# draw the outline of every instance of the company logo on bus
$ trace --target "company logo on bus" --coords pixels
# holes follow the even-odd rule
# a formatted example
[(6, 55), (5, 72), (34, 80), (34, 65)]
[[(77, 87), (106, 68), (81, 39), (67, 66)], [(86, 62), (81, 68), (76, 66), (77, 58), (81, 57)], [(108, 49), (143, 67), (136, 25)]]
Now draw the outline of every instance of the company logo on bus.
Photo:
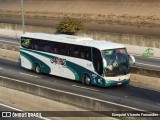
[(61, 66), (66, 67), (66, 59), (58, 58), (60, 57), (56, 57), (52, 59), (51, 57), (50, 62), (56, 64), (54, 65), (58, 64), (56, 65), (63, 65)]

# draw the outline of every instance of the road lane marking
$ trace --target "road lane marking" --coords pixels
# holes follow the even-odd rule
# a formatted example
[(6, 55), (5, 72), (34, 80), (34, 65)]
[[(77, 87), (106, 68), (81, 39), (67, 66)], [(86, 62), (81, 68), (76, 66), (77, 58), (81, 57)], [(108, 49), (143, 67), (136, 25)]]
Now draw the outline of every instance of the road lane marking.
[(0, 103), (0, 106), (3, 106), (17, 111), (23, 111), (23, 110), (13, 107)]
[[(150, 70), (160, 72), (160, 70), (159, 69), (155, 69), (144, 67), (136, 66), (135, 68), (143, 69), (146, 70)], [(134, 67), (133, 65), (132, 67)]]
[(1, 66), (0, 69), (3, 69)]
[(156, 103), (156, 105), (160, 106), (160, 103)]
[[(0, 103), (0, 106), (6, 107), (12, 109), (13, 110), (25, 112), (25, 111), (17, 108), (13, 107)], [(36, 117), (44, 120), (50, 120), (50, 119), (42, 117)], [(12, 112), (11, 110), (10, 112)], [(28, 112), (26, 112), (26, 113), (27, 113)]]
[(160, 106), (160, 103), (155, 103), (159, 106)]
[(38, 78), (42, 78), (38, 76), (37, 76), (24, 73), (20, 72), (19, 71), (20, 74), (29, 76)]
[(11, 43), (18, 44), (20, 43), (8, 41), (4, 40), (0, 40), (2, 42)]
[(42, 88), (55, 91), (58, 92), (64, 93), (77, 96), (81, 97), (95, 100), (109, 104), (115, 105), (118, 106), (123, 107), (134, 110), (139, 111), (141, 111), (146, 112), (146, 111), (141, 109), (128, 106), (116, 103), (112, 102), (99, 99), (91, 97), (78, 94), (64, 91), (62, 90), (55, 89), (43, 86), (31, 83), (22, 81), (20, 80), (15, 79), (3, 76), (0, 76), (2, 78), (14, 81), (22, 83), (31, 85)]
[(85, 89), (95, 91), (100, 91), (95, 89), (84, 87), (79, 86), (75, 85), (71, 85), (74, 87)]
[(147, 88), (140, 86), (132, 84), (131, 84), (128, 86), (139, 87), (137, 88), (147, 89), (158, 92), (160, 92), (160, 91), (155, 89), (149, 88)]
[(140, 56), (144, 58), (149, 58), (156, 59), (160, 59), (159, 57), (146, 57), (141, 55), (133, 54), (131, 55), (136, 56)]
[(136, 62), (136, 64), (146, 65), (149, 66), (156, 67), (160, 67), (160, 66), (147, 64), (143, 63), (140, 63)]

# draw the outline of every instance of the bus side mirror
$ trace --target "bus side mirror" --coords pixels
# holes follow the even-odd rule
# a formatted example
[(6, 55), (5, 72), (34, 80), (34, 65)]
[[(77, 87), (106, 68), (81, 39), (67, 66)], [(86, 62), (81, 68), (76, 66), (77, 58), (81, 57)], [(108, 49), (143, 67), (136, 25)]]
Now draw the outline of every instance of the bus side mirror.
[(136, 62), (134, 56), (130, 55), (129, 54), (129, 58), (132, 60), (128, 62), (130, 62), (130, 65), (135, 66)]
[(103, 69), (106, 70), (107, 68), (107, 63), (105, 59), (103, 57)]

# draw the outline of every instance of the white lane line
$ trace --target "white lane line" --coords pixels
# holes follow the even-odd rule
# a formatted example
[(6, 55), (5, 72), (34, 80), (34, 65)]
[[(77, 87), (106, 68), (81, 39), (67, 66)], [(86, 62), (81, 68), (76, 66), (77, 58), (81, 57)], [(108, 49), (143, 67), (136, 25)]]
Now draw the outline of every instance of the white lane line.
[[(13, 110), (25, 112), (25, 111), (22, 110), (17, 108), (13, 107), (0, 103), (0, 106), (6, 107), (12, 109)], [(44, 120), (50, 120), (50, 119), (42, 117), (37, 117)], [(35, 112), (36, 112), (36, 111), (35, 110)], [(27, 113), (27, 112), (26, 111), (26, 113)]]
[(0, 69), (3, 69), (1, 66)]
[(150, 66), (156, 67), (160, 67), (160, 66), (147, 64), (143, 63), (140, 63), (136, 62), (136, 64), (138, 64)]
[(132, 84), (131, 84), (128, 86), (139, 87), (137, 88), (147, 89), (158, 92), (160, 92), (160, 90), (153, 89), (151, 88), (147, 88), (140, 86)]
[[(160, 70), (156, 69), (153, 69), (145, 67), (136, 66), (136, 68), (147, 70), (150, 70), (160, 72)], [(134, 67), (133, 65), (132, 67)]]
[(23, 110), (13, 107), (0, 103), (0, 106), (3, 106), (17, 111), (23, 111)]
[(156, 103), (156, 105), (160, 106), (160, 103)]
[(4, 40), (0, 40), (0, 41), (4, 42), (9, 43), (19, 44), (20, 43), (8, 41)]
[(38, 78), (42, 78), (41, 77), (28, 74), (20, 72), (19, 71), (20, 74), (29, 76)]
[[(147, 58), (158, 59), (160, 59), (159, 57), (145, 57)], [(135, 54), (131, 54), (134, 56), (140, 56), (145, 58), (144, 56)]]
[(31, 85), (42, 88), (55, 91), (59, 92), (73, 95), (81, 97), (95, 100), (110, 104), (118, 106), (123, 107), (134, 110), (139, 111), (144, 111), (145, 113), (145, 110), (140, 109), (128, 106), (116, 103), (112, 102), (99, 99), (95, 98), (82, 95), (74, 93), (64, 91), (60, 90), (47, 87), (35, 84), (27, 82), (26, 82), (19, 80), (11, 78), (6, 77), (4, 76), (0, 76), (2, 78), (7, 79), (18, 82)]
[(96, 91), (100, 91), (95, 89), (85, 87), (77, 86), (78, 85), (73, 85), (71, 86), (76, 87), (89, 90)]

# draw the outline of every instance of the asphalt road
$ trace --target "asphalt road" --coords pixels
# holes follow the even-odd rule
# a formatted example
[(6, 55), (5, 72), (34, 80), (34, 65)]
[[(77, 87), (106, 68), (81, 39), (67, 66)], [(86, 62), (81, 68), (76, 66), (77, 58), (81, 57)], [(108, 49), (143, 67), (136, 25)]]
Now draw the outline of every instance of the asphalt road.
[(160, 58), (152, 57), (146, 57), (139, 55), (132, 55), (135, 57), (136, 61), (136, 67), (138, 67), (150, 69), (156, 70), (160, 71)]
[[(160, 71), (160, 58), (156, 58), (152, 57), (153, 58), (145, 57), (144, 57), (140, 55), (132, 55), (135, 57), (136, 61), (136, 67), (140, 67), (144, 68), (157, 70)], [(0, 43), (8, 44), (12, 45), (19, 46), (19, 38), (17, 38), (3, 37), (1, 35), (0, 39)]]
[(27, 82), (39, 85), (64, 91), (82, 95), (90, 97), (112, 102), (132, 107), (144, 110), (151, 111), (160, 111), (160, 91), (156, 91), (143, 88), (136, 87), (131, 85), (122, 86), (106, 88), (103, 88), (95, 86), (91, 86), (87, 87), (78, 82), (66, 79), (54, 76), (47, 75), (43, 74), (39, 75), (36, 74), (32, 71), (27, 70), (20, 67), (19, 67), (17, 62), (7, 60), (3, 59), (0, 59), (0, 76), (3, 76), (16, 79)]
[[(9, 106), (4, 104), (0, 103), (0, 117), (1, 115), (0, 120), (29, 120), (27, 119), (32, 120), (43, 120), (46, 118), (36, 118), (34, 117), (35, 118), (29, 117), (30, 118), (24, 117), (16, 117), (16, 115), (19, 115), (17, 114), (22, 112), (22, 110)], [(6, 115), (7, 112), (7, 117)], [(24, 113), (26, 113), (25, 111)]]
[(19, 46), (19, 38), (14, 38), (10, 37), (6, 36), (8, 37), (2, 36), (0, 36), (0, 43), (2, 43), (12, 45)]

